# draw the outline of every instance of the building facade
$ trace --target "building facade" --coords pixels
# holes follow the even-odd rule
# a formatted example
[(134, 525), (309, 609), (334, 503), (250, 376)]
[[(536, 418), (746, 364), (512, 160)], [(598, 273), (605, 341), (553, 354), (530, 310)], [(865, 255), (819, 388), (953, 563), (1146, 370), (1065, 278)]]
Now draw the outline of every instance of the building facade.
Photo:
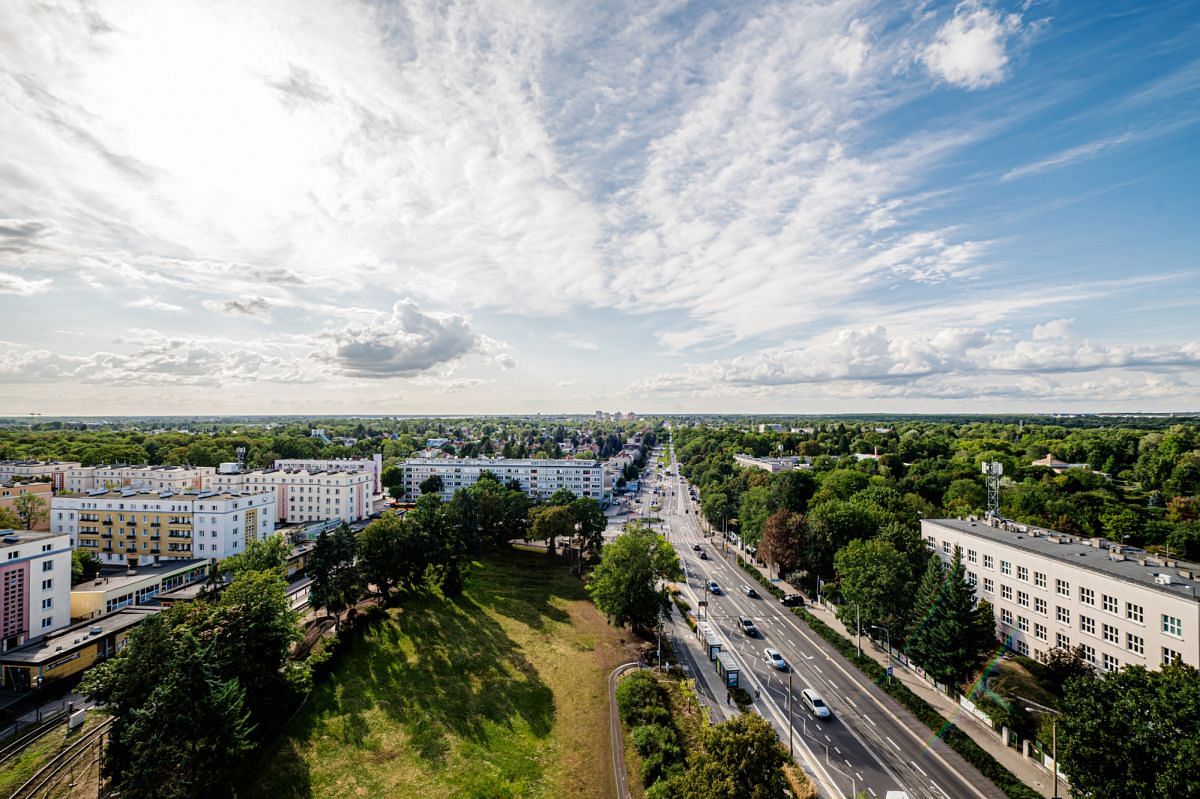
[(0, 651), (6, 651), (53, 632), (69, 623), (71, 560), (71, 546), (67, 536), (48, 532), (0, 530)]
[(928, 546), (948, 563), (956, 548), (961, 548), (964, 567), (979, 599), (986, 599), (993, 607), (999, 635), (1012, 650), (1032, 657), (1056, 647), (1084, 646), (1084, 655), (1098, 670), (1109, 671), (1133, 664), (1155, 668), (1172, 659), (1200, 667), (1200, 599), (1197, 594), (1200, 565), (1155, 557), (1143, 551), (1097, 538), (1086, 539), (1007, 520), (970, 518), (962, 519), (922, 520), (922, 533)]
[(115, 489), (129, 487), (150, 491), (162, 491), (169, 490), (178, 492), (207, 489), (216, 470), (212, 467), (120, 465), (75, 466), (67, 471), (64, 488), (73, 493), (84, 493), (99, 489)]
[(492, 473), (503, 483), (514, 479), (527, 495), (536, 500), (548, 498), (556, 491), (565, 488), (582, 497), (589, 497), (599, 500), (605, 495), (603, 467), (593, 460), (545, 459), (480, 459), (416, 458), (405, 461), (403, 468), (403, 482), (406, 498), (415, 499), (421, 495), (420, 484), (435, 474), (443, 479), (441, 498), (447, 502), (458, 489), (473, 485), (485, 471)]
[(235, 464), (224, 464), (213, 477), (211, 485), (213, 490), (255, 493), (270, 492), (274, 494), (274, 522), (290, 524), (335, 519), (348, 523), (359, 521), (369, 517), (372, 485), (372, 475), (365, 471), (337, 472), (298, 470), (294, 471), (275, 469), (240, 471)]
[(70, 616), (75, 621), (102, 617), (125, 608), (151, 603), (161, 594), (203, 581), (208, 577), (211, 561), (207, 559), (186, 559), (173, 561), (164, 561), (118, 570), (102, 571), (95, 579), (72, 586), (70, 593)]
[(273, 509), (275, 498), (273, 492), (246, 493), (209, 491), (195, 492), (147, 492), (132, 488), (111, 491), (100, 489), (81, 495), (64, 495), (53, 498), (51, 506), (51, 530), (68, 536), (71, 546), (93, 553), (105, 564), (140, 565), (162, 561), (199, 558), (220, 559), (242, 552), (250, 541), (261, 540), (274, 531)]
[[(0, 482), (0, 506), (17, 513), (17, 502), (20, 496), (33, 495), (40, 497), (45, 504), (45, 508), (48, 512), (53, 491), (51, 483), (43, 482)], [(38, 521), (33, 525), (32, 529), (41, 531), (50, 530), (48, 517), (44, 520)]]
[(371, 458), (317, 459), (279, 459), (274, 462), (275, 470), (342, 473), (349, 472), (364, 472), (371, 477), (371, 491), (373, 496), (380, 496), (384, 493), (381, 480), (383, 467), (382, 454), (377, 453)]
[(80, 467), (80, 462), (44, 461), (12, 460), (0, 460), (0, 482), (36, 480), (45, 480), (51, 483), (55, 490), (61, 490), (64, 486), (67, 473), (71, 468)]

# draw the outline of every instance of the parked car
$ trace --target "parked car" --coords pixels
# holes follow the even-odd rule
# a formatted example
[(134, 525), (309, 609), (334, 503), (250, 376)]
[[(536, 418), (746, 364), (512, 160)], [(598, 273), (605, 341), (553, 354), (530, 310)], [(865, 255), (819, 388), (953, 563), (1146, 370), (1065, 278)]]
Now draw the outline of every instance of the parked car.
[(788, 667), (787, 663), (779, 651), (772, 648), (764, 648), (764, 660), (774, 668), (781, 671), (787, 671)]
[(715, 581), (711, 580), (708, 583), (708, 589), (710, 593), (717, 595), (721, 595), (721, 590), (719, 585)]
[(758, 635), (758, 629), (750, 618), (746, 617), (738, 617), (738, 622), (742, 630), (747, 636), (754, 637)]
[(805, 688), (801, 693), (801, 699), (803, 703), (815, 717), (825, 719), (830, 718), (832, 714), (829, 708), (818, 693), (814, 690), (810, 688)]
[(758, 598), (759, 596), (755, 588), (754, 588), (748, 584), (743, 584), (741, 587), (742, 591), (749, 597), (754, 598)]
[(787, 594), (780, 599), (781, 603), (787, 607), (803, 607), (805, 604), (804, 598), (801, 594), (795, 593)]

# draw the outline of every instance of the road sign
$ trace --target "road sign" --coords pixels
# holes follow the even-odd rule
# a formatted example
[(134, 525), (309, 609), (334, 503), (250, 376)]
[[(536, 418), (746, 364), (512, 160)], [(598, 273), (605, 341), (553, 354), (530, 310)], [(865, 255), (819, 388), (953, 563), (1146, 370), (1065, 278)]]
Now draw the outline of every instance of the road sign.
[(893, 668), (895, 667), (889, 666), (887, 668), (887, 675), (889, 678), (893, 676)]
[(696, 604), (701, 607), (706, 607), (709, 603), (705, 600), (701, 600)]

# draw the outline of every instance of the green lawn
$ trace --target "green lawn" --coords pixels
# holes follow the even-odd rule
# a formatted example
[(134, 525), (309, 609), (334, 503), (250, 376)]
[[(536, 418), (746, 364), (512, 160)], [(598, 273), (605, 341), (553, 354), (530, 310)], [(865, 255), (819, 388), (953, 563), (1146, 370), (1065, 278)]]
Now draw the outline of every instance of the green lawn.
[(622, 632), (609, 626), (588, 600), (579, 580), (542, 554), (520, 552), (494, 555), (469, 574), (465, 595), (452, 603), (434, 594), (411, 597), (347, 651), (328, 681), (316, 690), (290, 726), (284, 739), (263, 756), (256, 782), (242, 793), (248, 797), (516, 797), (609, 797), (613, 795), (608, 735), (607, 673), (618, 663), (631, 659), (621, 646)]

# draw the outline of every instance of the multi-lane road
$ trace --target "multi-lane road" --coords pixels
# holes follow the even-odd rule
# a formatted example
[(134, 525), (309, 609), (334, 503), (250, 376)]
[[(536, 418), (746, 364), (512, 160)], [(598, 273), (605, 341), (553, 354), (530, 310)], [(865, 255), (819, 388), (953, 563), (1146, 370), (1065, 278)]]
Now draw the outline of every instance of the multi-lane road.
[[(732, 552), (722, 554), (719, 538), (706, 538), (697, 519), (698, 503), (692, 502), (677, 469), (673, 468), (657, 484), (661, 491), (659, 513), (671, 543), (677, 547), (687, 579), (683, 589), (695, 608), (699, 600), (707, 600), (707, 618), (742, 664), (742, 687), (759, 695), (755, 709), (776, 727), (783, 741), (788, 741), (789, 673), (792, 696), (792, 734), (797, 754), (821, 783), (823, 795), (885, 797), (889, 791), (902, 791), (914, 799), (990, 799), (1004, 795), (911, 716), (769, 594), (761, 590), (759, 599), (745, 594), (742, 585), (754, 585), (734, 560)], [(817, 691), (834, 712), (830, 720), (817, 720), (802, 705), (799, 693), (806, 687)], [(764, 662), (763, 650), (768, 646), (781, 652), (790, 666), (786, 673)], [(739, 616), (752, 618), (760, 636), (748, 637), (738, 625)], [(714, 579), (723, 593), (706, 595), (705, 584)], [(673, 447), (668, 443), (669, 464), (675, 465)], [(703, 560), (692, 546), (699, 545), (709, 558)]]

